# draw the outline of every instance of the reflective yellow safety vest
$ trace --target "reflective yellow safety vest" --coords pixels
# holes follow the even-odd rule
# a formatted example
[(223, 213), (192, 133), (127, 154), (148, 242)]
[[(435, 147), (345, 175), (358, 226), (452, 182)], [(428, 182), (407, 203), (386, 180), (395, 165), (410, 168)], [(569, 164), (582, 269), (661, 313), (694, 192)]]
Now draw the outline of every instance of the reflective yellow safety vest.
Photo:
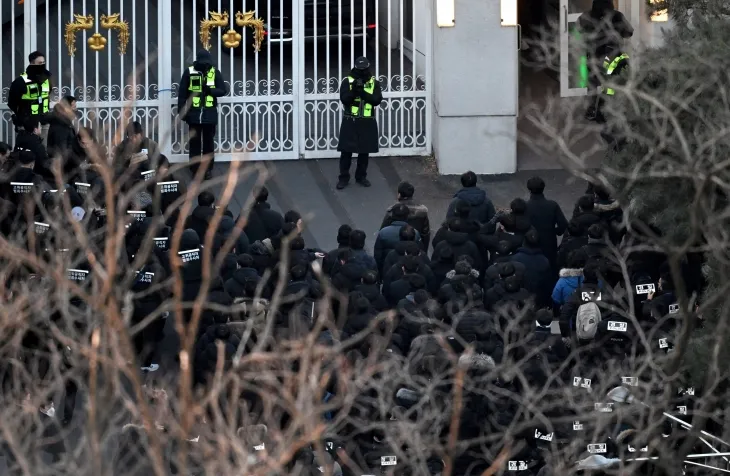
[[(188, 91), (200, 93), (203, 89), (203, 74), (195, 69), (194, 66), (190, 66), (189, 69), (190, 78)], [(216, 72), (215, 67), (212, 67), (205, 76), (206, 84), (207, 87), (211, 88), (215, 87)], [(209, 108), (214, 107), (214, 97), (206, 94), (205, 99), (204, 107)], [(192, 100), (192, 108), (200, 108), (201, 106), (200, 96), (194, 96)]]
[(21, 97), (22, 100), (27, 102), (26, 110), (32, 115), (44, 114), (49, 112), (50, 81), (47, 78), (40, 86), (40, 91), (38, 83), (35, 82), (29, 79), (26, 73), (20, 75), (24, 80), (26, 87), (26, 91)]
[[(348, 115), (359, 117), (369, 118), (373, 117), (373, 107), (370, 103), (365, 103), (364, 107), (361, 107), (361, 97), (356, 97), (349, 111)], [(369, 94), (374, 94), (375, 84), (375, 78), (371, 77), (364, 85), (363, 91)], [(353, 84), (355, 82), (355, 78), (349, 75), (348, 78), (350, 90), (352, 90)]]
[[(605, 58), (603, 66), (604, 66), (606, 76), (611, 76), (618, 67), (621, 62), (629, 59), (629, 56), (627, 54), (623, 53), (612, 60), (608, 57)], [(605, 88), (605, 93), (610, 96), (615, 95), (615, 90), (611, 88)]]

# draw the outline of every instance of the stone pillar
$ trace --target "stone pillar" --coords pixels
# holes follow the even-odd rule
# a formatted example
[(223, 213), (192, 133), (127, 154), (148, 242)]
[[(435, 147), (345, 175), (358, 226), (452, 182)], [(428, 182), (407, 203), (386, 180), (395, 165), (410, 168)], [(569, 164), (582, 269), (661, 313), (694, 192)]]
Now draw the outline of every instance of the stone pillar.
[(501, 27), (500, 1), (456, 0), (454, 27), (441, 28), (436, 25), (436, 0), (432, 2), (433, 74), (432, 82), (433, 100), (433, 114), (432, 118), (433, 148), (441, 174), (460, 174), (470, 169), (478, 174), (516, 173), (517, 159), (516, 155), (518, 96), (518, 47), (516, 27)]

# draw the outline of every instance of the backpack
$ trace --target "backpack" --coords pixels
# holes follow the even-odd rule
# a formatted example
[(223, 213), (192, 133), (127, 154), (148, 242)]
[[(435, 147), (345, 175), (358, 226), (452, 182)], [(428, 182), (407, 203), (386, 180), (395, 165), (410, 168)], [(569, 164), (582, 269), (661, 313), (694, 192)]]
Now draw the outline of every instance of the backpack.
[[(584, 293), (582, 295), (583, 304), (580, 305), (577, 311), (576, 322), (576, 330), (578, 339), (583, 340), (589, 340), (594, 338), (597, 332), (598, 324), (601, 320), (601, 313), (600, 309), (596, 303), (592, 298), (593, 297), (592, 293)], [(599, 295), (597, 299), (600, 299), (600, 293)]]

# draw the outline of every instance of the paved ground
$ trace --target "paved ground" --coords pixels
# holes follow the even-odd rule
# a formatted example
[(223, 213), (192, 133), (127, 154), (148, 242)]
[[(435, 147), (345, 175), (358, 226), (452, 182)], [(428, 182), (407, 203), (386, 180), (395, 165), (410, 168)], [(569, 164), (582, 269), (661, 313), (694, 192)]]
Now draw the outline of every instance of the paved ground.
[[(454, 194), (460, 187), (458, 176), (439, 176), (432, 161), (420, 158), (376, 158), (371, 160), (368, 176), (373, 185), (368, 190), (354, 183), (344, 190), (335, 190), (338, 172), (338, 160), (326, 160), (271, 162), (262, 164), (270, 175), (267, 185), (272, 206), (284, 212), (293, 208), (308, 218), (305, 239), (308, 246), (329, 249), (336, 247), (336, 231), (339, 225), (347, 223), (356, 228), (364, 230), (371, 239), (367, 246), (372, 246), (386, 208), (394, 202), (398, 183), (404, 180), (410, 181), (416, 187), (416, 199), (424, 203), (429, 209), (429, 216), (434, 228), (443, 221), (447, 207)], [(543, 177), (547, 184), (546, 195), (558, 201), (564, 210), (570, 210), (585, 186), (564, 170), (529, 170), (510, 175), (480, 176), (480, 184), (486, 191), (497, 207), (506, 207), (513, 198), (528, 196), (525, 186), (527, 179), (535, 175)], [(245, 202), (257, 177), (255, 173), (239, 184), (231, 208), (237, 212)], [(216, 164), (216, 174), (223, 174), (227, 170), (228, 164)], [(262, 165), (251, 164), (243, 167), (255, 170)]]

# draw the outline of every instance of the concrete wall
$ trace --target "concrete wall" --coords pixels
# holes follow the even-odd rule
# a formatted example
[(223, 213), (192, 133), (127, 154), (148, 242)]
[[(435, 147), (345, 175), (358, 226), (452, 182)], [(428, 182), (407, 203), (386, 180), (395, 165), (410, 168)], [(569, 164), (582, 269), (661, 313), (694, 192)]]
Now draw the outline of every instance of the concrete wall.
[[(454, 28), (438, 28), (433, 21), (433, 82), (431, 90), (433, 94), (433, 148), (441, 174), (460, 174), (467, 170), (482, 174), (514, 173), (516, 169), (516, 119), (518, 107), (518, 71), (517, 32), (515, 27), (501, 27), (500, 2), (479, 0), (458, 0), (456, 4)], [(430, 0), (434, 13), (436, 10), (436, 0)]]

